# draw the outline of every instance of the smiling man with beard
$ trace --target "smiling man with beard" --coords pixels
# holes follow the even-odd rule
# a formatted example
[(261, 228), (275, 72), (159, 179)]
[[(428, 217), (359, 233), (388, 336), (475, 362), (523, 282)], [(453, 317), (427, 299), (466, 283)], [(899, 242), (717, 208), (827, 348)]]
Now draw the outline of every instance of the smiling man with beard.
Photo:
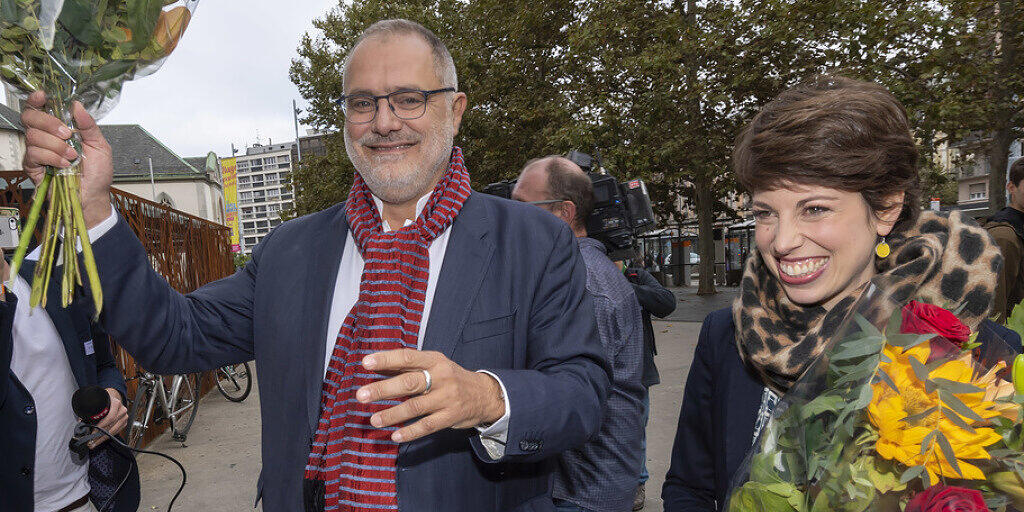
[[(461, 149), (452, 145), (467, 103), (445, 44), (423, 26), (404, 20), (385, 20), (367, 28), (346, 60), (340, 105), (344, 113), (346, 149), (357, 171), (347, 202), (283, 224), (256, 246), (252, 261), (238, 273), (182, 296), (151, 270), (142, 246), (110, 206), (111, 151), (92, 119), (79, 108), (75, 117), (85, 143), (82, 196), (105, 295), (104, 326), (143, 366), (161, 373), (195, 372), (256, 357), (261, 397), (263, 467), (257, 490), (266, 510), (551, 511), (551, 457), (588, 439), (597, 430), (609, 383), (609, 370), (596, 334), (593, 307), (585, 290), (586, 274), (571, 231), (558, 219), (532, 207), (472, 192)], [(38, 181), (45, 167), (73, 157), (61, 122), (37, 110), (45, 100), (39, 93), (22, 116), (30, 136), (25, 168)]]

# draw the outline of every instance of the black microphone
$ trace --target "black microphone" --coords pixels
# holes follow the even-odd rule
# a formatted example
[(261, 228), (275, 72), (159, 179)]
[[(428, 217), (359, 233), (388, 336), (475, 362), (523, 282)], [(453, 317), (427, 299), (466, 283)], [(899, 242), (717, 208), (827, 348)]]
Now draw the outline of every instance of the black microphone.
[(104, 388), (97, 386), (87, 386), (76, 390), (72, 397), (72, 406), (74, 413), (82, 420), (75, 429), (74, 435), (69, 444), (69, 448), (81, 458), (86, 457), (89, 450), (88, 443), (104, 434), (94, 431), (85, 425), (94, 425), (104, 418), (110, 411), (110, 396)]
[(96, 424), (108, 414), (110, 407), (110, 397), (108, 393), (105, 389), (98, 386), (86, 386), (75, 391), (72, 398), (72, 408), (76, 415), (85, 423), (91, 425)]

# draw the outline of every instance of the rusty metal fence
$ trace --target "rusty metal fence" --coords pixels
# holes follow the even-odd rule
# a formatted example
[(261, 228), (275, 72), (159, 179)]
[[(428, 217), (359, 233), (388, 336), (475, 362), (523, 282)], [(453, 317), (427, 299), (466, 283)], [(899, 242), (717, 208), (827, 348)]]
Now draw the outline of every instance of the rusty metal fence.
[[(142, 243), (154, 269), (168, 281), (173, 288), (182, 293), (187, 293), (205, 284), (229, 275), (234, 271), (230, 242), (230, 231), (227, 227), (115, 189), (112, 193), (112, 203)], [(34, 189), (26, 176), (19, 171), (0, 171), (0, 206), (19, 208), (22, 218), (27, 217)], [(129, 396), (134, 396), (139, 368), (132, 357), (113, 343), (115, 358), (127, 381)], [(143, 439), (144, 444), (159, 435), (167, 427), (167, 421), (151, 426)], [(203, 378), (202, 394), (213, 387), (212, 375), (208, 371)]]

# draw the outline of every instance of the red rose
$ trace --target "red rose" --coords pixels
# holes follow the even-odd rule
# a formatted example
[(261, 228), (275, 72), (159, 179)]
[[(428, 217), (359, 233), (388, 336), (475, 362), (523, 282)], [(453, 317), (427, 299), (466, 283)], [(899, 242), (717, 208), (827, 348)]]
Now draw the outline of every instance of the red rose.
[[(944, 338), (961, 350), (968, 343), (971, 332), (970, 328), (965, 325), (951, 312), (940, 307), (915, 301), (911, 301), (902, 308), (902, 318), (901, 333), (920, 334), (935, 334)], [(949, 351), (933, 344), (933, 348), (948, 353)]]
[(936, 485), (921, 493), (916, 494), (907, 505), (904, 512), (990, 512), (980, 492), (976, 490), (950, 486)]

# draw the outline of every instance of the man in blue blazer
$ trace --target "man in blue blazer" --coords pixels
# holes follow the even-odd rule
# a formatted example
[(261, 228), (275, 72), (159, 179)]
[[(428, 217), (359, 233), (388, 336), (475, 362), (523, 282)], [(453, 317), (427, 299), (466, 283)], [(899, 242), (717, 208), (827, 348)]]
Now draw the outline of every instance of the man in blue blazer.
[[(0, 368), (7, 374), (0, 376), (0, 439), (0, 510), (13, 512), (101, 510), (105, 512), (127, 512), (136, 510), (140, 500), (138, 473), (131, 453), (107, 440), (93, 440), (87, 461), (71, 453), (68, 445), (77, 421), (71, 409), (71, 398), (76, 389), (87, 386), (105, 387), (111, 396), (110, 412), (97, 424), (115, 434), (126, 426), (127, 414), (124, 405), (125, 381), (115, 364), (107, 334), (92, 322), (87, 308), (76, 302), (67, 308), (60, 307), (58, 280), (53, 281), (45, 308), (29, 308), (29, 294), (35, 262), (27, 258), (16, 277), (8, 281), (10, 287), (0, 293)], [(0, 274), (7, 276), (10, 268), (0, 252)]]
[[(340, 510), (551, 511), (551, 457), (586, 441), (598, 429), (609, 382), (609, 369), (596, 333), (593, 306), (585, 291), (586, 273), (572, 234), (564, 223), (537, 208), (473, 192), (458, 200), (456, 217), (417, 248), (363, 259), (366, 223), (354, 216), (356, 196), (369, 222), (377, 223), (370, 240), (389, 239), (393, 227), (418, 241), (418, 231), (401, 227), (419, 225), (451, 208), (438, 202), (433, 193), (452, 194), (451, 183), (460, 180), (469, 192), (460, 152), (452, 143), (466, 106), (448, 50), (429, 30), (406, 20), (385, 20), (367, 29), (348, 57), (343, 75), (346, 147), (358, 174), (349, 202), (282, 224), (254, 249), (252, 261), (236, 274), (182, 297), (151, 270), (145, 252), (123, 220), (111, 215), (108, 190), (111, 179), (110, 149), (92, 119), (78, 107), (74, 115), (85, 145), (82, 192), (86, 223), (100, 234), (93, 244), (105, 296), (103, 321), (110, 334), (145, 366), (161, 373), (191, 372), (256, 358), (262, 405), (262, 469), (256, 492), (267, 511)], [(325, 394), (334, 373), (355, 369), (358, 378), (378, 377), (371, 384), (337, 390), (355, 394), (347, 403), (358, 412), (372, 402), (389, 408), (350, 417), (342, 428), (359, 430), (338, 442), (399, 443), (390, 460), (371, 465), (341, 463), (331, 468), (343, 482), (344, 501), (308, 476), (319, 469), (310, 448), (324, 450), (317, 430), (337, 417), (322, 409), (337, 396)], [(59, 165), (78, 155), (63, 142), (70, 135), (56, 119), (36, 110), (45, 99), (37, 92), (22, 117), (30, 132), (25, 168), (37, 180), (44, 165)], [(412, 348), (378, 352), (347, 348), (349, 328), (370, 329), (396, 315), (408, 325), (395, 336), (411, 334)], [(402, 294), (406, 287), (421, 294), (393, 314), (364, 310), (373, 293)], [(365, 270), (391, 262), (394, 275), (418, 271), (422, 277), (400, 282), (366, 275)], [(370, 508), (362, 498), (385, 503)], [(328, 459), (338, 444), (327, 442)], [(344, 451), (359, 456), (386, 456)]]

